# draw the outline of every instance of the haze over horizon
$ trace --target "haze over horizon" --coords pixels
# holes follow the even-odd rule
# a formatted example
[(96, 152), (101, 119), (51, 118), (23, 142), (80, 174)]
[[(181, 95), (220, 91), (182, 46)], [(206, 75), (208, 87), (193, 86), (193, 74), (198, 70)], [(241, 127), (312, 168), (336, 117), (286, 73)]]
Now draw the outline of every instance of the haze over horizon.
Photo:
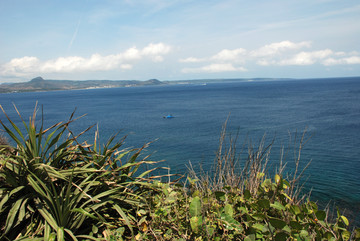
[(308, 78), (360, 76), (360, 4), (357, 0), (342, 1), (336, 0), (274, 1), (194, 0), (146, 0), (142, 1), (128, 0), (81, 1), (9, 0), (2, 0), (0, 6), (0, 83), (9, 82), (23, 82), (38, 76), (48, 79), (69, 79), (73, 80), (102, 79), (116, 80), (127, 79), (147, 80), (153, 78), (161, 80), (268, 77), (273, 78)]

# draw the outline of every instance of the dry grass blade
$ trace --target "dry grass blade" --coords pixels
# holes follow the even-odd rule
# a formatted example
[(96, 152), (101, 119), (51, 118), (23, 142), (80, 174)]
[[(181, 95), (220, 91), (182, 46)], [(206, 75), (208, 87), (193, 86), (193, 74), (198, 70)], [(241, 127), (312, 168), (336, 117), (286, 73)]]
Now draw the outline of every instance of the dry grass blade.
[[(240, 190), (241, 192), (248, 190), (251, 194), (256, 196), (259, 188), (265, 179), (267, 171), (269, 159), (272, 147), (276, 139), (271, 139), (270, 143), (266, 144), (266, 136), (265, 134), (255, 147), (250, 141), (244, 143), (242, 149), (247, 146), (246, 160), (242, 160), (237, 152), (238, 132), (235, 137), (227, 134), (227, 119), (223, 126), (219, 141), (219, 146), (211, 171), (204, 171), (200, 165), (200, 172), (197, 173), (191, 163), (188, 165), (189, 173), (189, 177), (194, 180), (199, 180), (191, 184), (198, 190), (205, 192), (208, 190), (217, 191), (225, 191), (229, 188)], [(311, 138), (306, 138), (306, 129), (301, 138), (299, 143), (297, 143), (297, 135), (295, 135), (294, 148), (294, 153), (296, 153), (295, 166), (290, 182), (290, 187), (287, 191), (288, 195), (293, 201), (298, 203), (302, 201), (304, 197), (300, 198), (302, 187), (304, 183), (300, 184), (300, 180), (303, 176), (305, 171), (310, 164), (310, 162), (300, 171), (301, 152), (305, 144)], [(281, 149), (279, 166), (277, 168), (277, 174), (281, 175), (287, 163), (283, 163), (284, 149)], [(297, 144), (297, 150), (295, 147)]]

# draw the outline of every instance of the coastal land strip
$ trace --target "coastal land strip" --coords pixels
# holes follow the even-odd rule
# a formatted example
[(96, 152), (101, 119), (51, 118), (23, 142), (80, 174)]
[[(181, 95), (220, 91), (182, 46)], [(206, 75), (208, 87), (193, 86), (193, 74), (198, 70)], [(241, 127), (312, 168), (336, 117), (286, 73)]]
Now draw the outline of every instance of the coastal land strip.
[(155, 79), (150, 79), (145, 81), (137, 80), (69, 80), (48, 80), (41, 77), (37, 77), (27, 82), (13, 83), (6, 83), (0, 84), (0, 93), (28, 92), (46, 91), (65, 90), (93, 89), (102, 88), (108, 88), (131, 87), (141, 86), (162, 85), (185, 84), (197, 84), (204, 85), (208, 83), (222, 82), (245, 81), (255, 81), (278, 80), (285, 80), (283, 79), (262, 78), (244, 79), (206, 79), (184, 80), (162, 81)]

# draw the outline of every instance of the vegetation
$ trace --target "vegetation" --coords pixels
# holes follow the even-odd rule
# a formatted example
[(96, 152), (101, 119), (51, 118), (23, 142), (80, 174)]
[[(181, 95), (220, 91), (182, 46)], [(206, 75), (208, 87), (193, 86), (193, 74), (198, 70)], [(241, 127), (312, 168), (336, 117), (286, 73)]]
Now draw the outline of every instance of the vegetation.
[(109, 80), (87, 80), (83, 81), (61, 80), (46, 80), (41, 77), (37, 77), (28, 82), (16, 83), (10, 83), (0, 84), (0, 93), (15, 92), (26, 92), (43, 91), (66, 90), (82, 89), (95, 88), (114, 88), (136, 86), (159, 85), (167, 84), (156, 79), (152, 79), (144, 81), (136, 80), (119, 80), (115, 81)]
[[(172, 181), (171, 175), (155, 176), (156, 167), (151, 169), (145, 168), (156, 163), (141, 155), (142, 151), (148, 145), (135, 149), (123, 149), (124, 138), (116, 142), (112, 136), (107, 143), (100, 145), (97, 130), (93, 143), (80, 143), (78, 138), (82, 133), (76, 135), (68, 128), (74, 120), (74, 112), (68, 121), (57, 123), (48, 128), (44, 128), (43, 121), (36, 121), (37, 107), (27, 124), (23, 119), (19, 111), (15, 108), (24, 126), (24, 131), (12, 121), (0, 105), (6, 119), (0, 122), (4, 130), (15, 145), (11, 146), (4, 138), (0, 138), (0, 240), (194, 240), (360, 240), (360, 230), (350, 230), (348, 219), (337, 210), (337, 218), (332, 221), (328, 220), (327, 212), (321, 209), (307, 197), (301, 197), (297, 185), (302, 173), (296, 169), (291, 179), (283, 177), (283, 167), (281, 163), (277, 173), (271, 179), (266, 173), (266, 167), (271, 145), (265, 146), (263, 141), (257, 148), (249, 146), (246, 163), (241, 163), (237, 156), (235, 147), (236, 139), (230, 138), (230, 145), (226, 145), (226, 125), (220, 139), (220, 145), (212, 172), (197, 173), (191, 168), (184, 182)], [(297, 167), (301, 158), (297, 158)]]

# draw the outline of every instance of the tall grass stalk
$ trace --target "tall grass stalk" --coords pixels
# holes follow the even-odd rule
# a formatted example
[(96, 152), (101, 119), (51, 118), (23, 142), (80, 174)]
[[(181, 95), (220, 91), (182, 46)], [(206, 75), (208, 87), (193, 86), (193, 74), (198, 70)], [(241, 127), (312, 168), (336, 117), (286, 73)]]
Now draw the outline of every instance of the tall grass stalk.
[[(279, 165), (274, 174), (269, 167), (270, 152), (274, 144), (274, 138), (268, 145), (264, 135), (257, 146), (250, 142), (243, 145), (239, 155), (237, 151), (238, 133), (234, 137), (227, 134), (227, 121), (223, 126), (219, 141), (219, 145), (213, 166), (208, 172), (201, 168), (197, 173), (190, 162), (189, 167), (189, 175), (182, 187), (160, 183), (161, 190), (151, 198), (149, 230), (151, 230), (141, 237), (150, 237), (160, 240), (172, 240), (176, 239), (189, 240), (348, 240), (352, 237), (356, 240), (360, 240), (360, 229), (352, 233), (348, 231), (349, 220), (338, 211), (334, 221), (329, 220), (326, 211), (319, 209), (315, 202), (310, 201), (309, 195), (302, 195), (302, 178), (309, 163), (302, 169), (301, 158), (301, 152), (308, 139), (305, 131), (299, 139), (296, 134), (294, 140), (290, 140), (289, 146), (297, 146), (294, 150), (282, 148), (280, 152)], [(294, 155), (294, 169), (285, 178), (286, 158), (292, 150)], [(240, 155), (246, 155), (243, 160)]]
[[(213, 165), (209, 171), (205, 171), (200, 165), (200, 172), (196, 172), (192, 164), (189, 164), (189, 178), (200, 181), (194, 182), (194, 187), (202, 192), (211, 191), (223, 191), (231, 189), (236, 189), (242, 193), (247, 189), (252, 195), (256, 195), (259, 188), (267, 176), (268, 170), (268, 165), (271, 152), (275, 139), (273, 139), (267, 144), (265, 133), (257, 145), (255, 145), (249, 140), (242, 145), (240, 152), (237, 152), (239, 133), (233, 136), (227, 132), (227, 126), (228, 120), (226, 120), (222, 128), (219, 140), (219, 146), (215, 156)], [(289, 143), (293, 142), (292, 144), (294, 159), (294, 170), (286, 177), (289, 181), (290, 186), (287, 192), (293, 203), (299, 203), (310, 195), (302, 195), (302, 189), (304, 182), (299, 182), (304, 175), (305, 170), (309, 167), (311, 161), (307, 162), (304, 168), (300, 170), (301, 156), (301, 152), (305, 144), (311, 137), (307, 137), (306, 128), (299, 139), (296, 132), (292, 142), (290, 133)], [(278, 166), (276, 166), (276, 173), (282, 176), (287, 165), (284, 160), (289, 153), (285, 153), (284, 146), (281, 150)], [(243, 155), (247, 157), (242, 159)]]

